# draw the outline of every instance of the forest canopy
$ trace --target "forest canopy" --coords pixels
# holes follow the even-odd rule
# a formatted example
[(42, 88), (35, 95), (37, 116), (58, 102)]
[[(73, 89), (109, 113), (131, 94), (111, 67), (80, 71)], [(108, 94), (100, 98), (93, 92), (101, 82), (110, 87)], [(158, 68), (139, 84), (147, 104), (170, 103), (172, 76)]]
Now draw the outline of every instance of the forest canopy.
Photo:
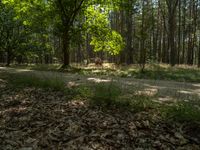
[(102, 60), (106, 60), (110, 62), (131, 64), (140, 63), (143, 67), (147, 63), (154, 62), (170, 64), (173, 66), (177, 64), (200, 65), (200, 17), (200, 2), (197, 0), (172, 0), (115, 0), (76, 0), (74, 1), (68, 0), (0, 0), (0, 61), (8, 65), (11, 63), (61, 63), (66, 66), (73, 62), (79, 63), (94, 57), (101, 57)]

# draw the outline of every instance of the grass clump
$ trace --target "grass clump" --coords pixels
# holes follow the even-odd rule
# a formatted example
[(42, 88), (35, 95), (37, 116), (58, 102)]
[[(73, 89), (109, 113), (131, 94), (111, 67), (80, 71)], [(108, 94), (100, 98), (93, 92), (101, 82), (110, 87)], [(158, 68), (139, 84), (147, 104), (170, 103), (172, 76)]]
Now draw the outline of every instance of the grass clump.
[(93, 92), (91, 99), (91, 101), (90, 102), (95, 105), (99, 105), (108, 106), (106, 107), (111, 106), (116, 104), (117, 100), (121, 94), (122, 91), (121, 90), (115, 83), (112, 82), (108, 83), (101, 83), (95, 84), (92, 88), (92, 94)]
[(35, 70), (40, 71), (58, 71), (61, 66), (60, 64), (29, 64), (27, 65), (11, 65), (12, 68), (21, 69)]
[(58, 91), (64, 91), (66, 89), (65, 82), (61, 79), (58, 77), (53, 77), (39, 76), (33, 74), (29, 74), (21, 73), (19, 74), (9, 74), (7, 78), (9, 82), (9, 83), (15, 87), (30, 87), (45, 88), (49, 88)]
[(180, 102), (180, 101), (176, 103), (171, 105), (172, 106), (166, 106), (162, 109), (164, 109), (163, 113), (165, 118), (168, 120), (176, 121), (181, 122), (193, 122), (200, 121), (200, 103), (196, 104), (192, 104), (194, 103), (187, 101), (189, 102), (184, 101)]
[(146, 95), (134, 95), (131, 102), (131, 107), (132, 111), (137, 112), (143, 111), (147, 111), (151, 109), (156, 109), (158, 105), (157, 103), (152, 100), (152, 98)]
[(142, 73), (138, 71), (132, 72), (132, 73), (135, 78), (144, 79), (164, 80), (169, 80), (183, 82), (199, 82), (200, 80), (200, 70), (196, 68), (189, 68), (177, 67), (179, 66), (173, 67), (157, 65), (156, 64), (152, 66), (151, 66), (146, 69)]
[(94, 106), (100, 106), (103, 108), (113, 108), (124, 109), (134, 112), (146, 111), (145, 110), (154, 108), (155, 104), (150, 97), (143, 95), (134, 95), (134, 92), (130, 94), (128, 91), (128, 89), (123, 89), (118, 85), (114, 82), (109, 82), (111, 83), (101, 83), (93, 85), (92, 88), (91, 93), (92, 91), (92, 95), (90, 98), (90, 103)]

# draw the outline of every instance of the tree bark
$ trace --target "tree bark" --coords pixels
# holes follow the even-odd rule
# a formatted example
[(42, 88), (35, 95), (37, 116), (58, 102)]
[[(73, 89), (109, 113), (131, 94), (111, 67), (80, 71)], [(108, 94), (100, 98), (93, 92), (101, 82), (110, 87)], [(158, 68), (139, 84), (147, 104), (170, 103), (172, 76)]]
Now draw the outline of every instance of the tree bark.
[[(132, 9), (129, 9), (127, 12), (127, 50), (128, 54), (127, 59), (127, 64), (133, 64), (133, 55), (132, 40), (133, 40), (132, 33), (132, 26), (133, 28), (132, 22), (133, 24), (132, 15)], [(129, 5), (132, 5), (132, 2), (129, 0)]]
[(199, 43), (198, 56), (198, 66), (200, 69), (200, 40), (199, 38)]
[(68, 31), (64, 31), (66, 32), (64, 33), (62, 39), (63, 37), (62, 41), (62, 45), (63, 57), (63, 67), (66, 67), (70, 65), (70, 56), (69, 49), (70, 45)]
[(11, 52), (8, 48), (7, 53), (7, 61), (6, 66), (10, 66), (11, 60)]
[(168, 45), (169, 43), (170, 57), (170, 62), (171, 66), (175, 66), (176, 62), (176, 50), (177, 52), (176, 45), (175, 35), (176, 31), (176, 10), (178, 3), (179, 0), (166, 0), (167, 5), (168, 9), (168, 35), (169, 41)]

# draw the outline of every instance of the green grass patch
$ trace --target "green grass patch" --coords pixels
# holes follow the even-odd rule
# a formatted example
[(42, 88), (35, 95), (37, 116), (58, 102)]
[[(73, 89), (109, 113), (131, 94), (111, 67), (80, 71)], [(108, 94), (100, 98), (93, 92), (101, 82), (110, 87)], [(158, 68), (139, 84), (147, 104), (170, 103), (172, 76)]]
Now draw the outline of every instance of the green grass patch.
[(48, 77), (43, 75), (39, 76), (29, 73), (15, 73), (11, 74), (7, 74), (6, 79), (13, 87), (32, 87), (43, 88), (47, 88), (52, 89), (58, 91), (65, 91), (66, 89), (65, 82), (58, 76), (52, 77)]
[(48, 64), (50, 65), (46, 64), (31, 64), (27, 65), (11, 65), (12, 68), (21, 69), (35, 70), (40, 71), (60, 71), (58, 70), (62, 67), (61, 66), (60, 64)]
[[(107, 109), (112, 108), (125, 109), (134, 112), (144, 111), (148, 109), (151, 109), (156, 108), (156, 103), (152, 101), (153, 100), (149, 97), (144, 95), (135, 95), (134, 92), (130, 94), (129, 90), (127, 89), (123, 89), (115, 82), (111, 82), (107, 83), (100, 83), (92, 85), (87, 91), (89, 94), (90, 93), (90, 96), (88, 97), (89, 101), (92, 106), (99, 106), (99, 107)], [(88, 91), (89, 90), (91, 92), (88, 92)]]
[(116, 104), (117, 100), (121, 94), (122, 92), (120, 88), (112, 82), (108, 83), (100, 83), (93, 85), (92, 90), (93, 94), (91, 98), (91, 100), (92, 104), (99, 105), (110, 106)]
[(96, 68), (88, 69), (83, 67), (79, 72), (80, 74), (87, 75), (98, 75), (115, 76), (127, 78), (128, 77), (132, 77), (140, 79), (145, 79), (162, 80), (166, 80), (184, 82), (200, 82), (200, 69), (195, 67), (191, 67), (181, 66), (171, 67), (167, 65), (151, 64), (152, 65), (147, 65), (146, 69), (142, 73), (139, 66), (120, 67), (114, 69), (110, 68)]
[(155, 65), (150, 67), (149, 67), (142, 73), (139, 71), (131, 72), (128, 74), (132, 73), (132, 76), (136, 78), (142, 79), (146, 79), (163, 80), (169, 80), (183, 82), (200, 82), (200, 70), (197, 68), (193, 68), (173, 67), (164, 67), (159, 65)]
[(11, 67), (22, 69), (26, 69), (44, 71), (58, 71), (63, 72), (78, 73), (84, 75), (100, 75), (109, 76), (128, 77), (132, 77), (140, 79), (145, 79), (164, 80), (168, 80), (184, 82), (200, 82), (200, 69), (195, 67), (183, 66), (179, 66), (171, 67), (168, 65), (158, 64), (154, 63), (156, 64), (148, 64), (145, 69), (142, 73), (141, 70), (139, 66), (138, 65), (124, 66), (117, 66), (108, 68), (106, 67), (85, 67), (80, 65), (76, 66), (77, 65), (72, 65), (72, 67), (65, 68), (61, 68), (61, 65), (57, 64), (53, 65), (22, 65), (20, 66), (14, 65)]
[(164, 106), (162, 110), (163, 117), (168, 120), (182, 122), (193, 122), (200, 121), (200, 101), (195, 101), (195, 103), (194, 103), (191, 101), (180, 101), (176, 103), (169, 106)]

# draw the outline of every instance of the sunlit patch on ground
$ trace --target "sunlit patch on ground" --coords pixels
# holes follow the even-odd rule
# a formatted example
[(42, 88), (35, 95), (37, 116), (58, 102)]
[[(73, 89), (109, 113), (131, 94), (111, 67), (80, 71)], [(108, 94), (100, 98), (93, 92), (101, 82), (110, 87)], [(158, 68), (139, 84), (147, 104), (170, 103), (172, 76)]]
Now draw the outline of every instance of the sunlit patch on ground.
[(166, 102), (175, 102), (174, 98), (170, 97), (171, 96), (167, 96), (165, 97), (159, 97), (157, 102), (165, 103)]
[(145, 89), (141, 91), (137, 91), (136, 94), (139, 95), (143, 95), (150, 96), (151, 97), (156, 95), (158, 91), (158, 89), (148, 88)]
[(86, 80), (95, 82), (97, 83), (106, 82), (111, 82), (112, 80), (111, 79), (107, 79), (95, 78), (89, 78)]

